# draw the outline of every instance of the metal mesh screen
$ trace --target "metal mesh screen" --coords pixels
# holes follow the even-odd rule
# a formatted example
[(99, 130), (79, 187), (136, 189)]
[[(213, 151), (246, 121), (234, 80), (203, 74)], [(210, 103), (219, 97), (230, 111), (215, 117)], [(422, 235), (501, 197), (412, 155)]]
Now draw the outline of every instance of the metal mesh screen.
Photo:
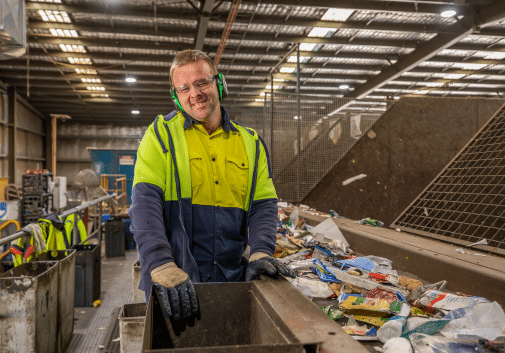
[(361, 100), (327, 96), (287, 94), (274, 94), (273, 99), (269, 94), (265, 100), (263, 129), (257, 131), (264, 131), (262, 136), (269, 150), (273, 173), (273, 179), (278, 197), (285, 201), (300, 202), (321, 179), (369, 129), (373, 124), (387, 110), (387, 102), (383, 100)]
[(481, 247), (482, 249), (505, 255), (505, 104), (449, 164), (399, 217), (391, 226), (422, 235), (441, 239), (462, 245), (466, 245), (487, 239), (488, 244)]

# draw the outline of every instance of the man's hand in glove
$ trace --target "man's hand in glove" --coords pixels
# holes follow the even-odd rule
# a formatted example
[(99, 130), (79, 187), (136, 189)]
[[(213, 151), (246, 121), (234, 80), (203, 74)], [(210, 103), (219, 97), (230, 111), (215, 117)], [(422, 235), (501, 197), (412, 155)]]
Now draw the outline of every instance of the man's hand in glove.
[(151, 276), (153, 284), (158, 294), (163, 312), (164, 316), (169, 317), (173, 316), (176, 321), (182, 318), (189, 318), (192, 313), (198, 312), (198, 304), (196, 292), (192, 282), (184, 271), (177, 267), (173, 261), (162, 265), (151, 271)]
[(260, 275), (266, 274), (272, 276), (279, 273), (285, 276), (296, 277), (294, 272), (287, 266), (265, 253), (258, 252), (251, 255), (248, 266), (246, 272), (246, 276), (245, 280), (249, 281), (258, 279)]

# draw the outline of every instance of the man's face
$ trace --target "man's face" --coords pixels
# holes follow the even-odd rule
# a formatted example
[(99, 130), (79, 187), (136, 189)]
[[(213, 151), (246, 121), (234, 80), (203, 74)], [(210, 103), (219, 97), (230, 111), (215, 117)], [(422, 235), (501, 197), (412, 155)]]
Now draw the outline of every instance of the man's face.
[[(197, 120), (203, 122), (209, 121), (210, 117), (220, 117), (219, 94), (215, 80), (209, 87), (201, 89), (194, 86), (193, 83), (198, 80), (207, 79), (215, 74), (204, 60), (200, 60), (197, 62), (188, 64), (175, 68), (172, 73), (173, 84), (177, 91), (177, 96), (184, 111)], [(189, 90), (183, 93), (179, 88), (184, 85), (189, 85)]]

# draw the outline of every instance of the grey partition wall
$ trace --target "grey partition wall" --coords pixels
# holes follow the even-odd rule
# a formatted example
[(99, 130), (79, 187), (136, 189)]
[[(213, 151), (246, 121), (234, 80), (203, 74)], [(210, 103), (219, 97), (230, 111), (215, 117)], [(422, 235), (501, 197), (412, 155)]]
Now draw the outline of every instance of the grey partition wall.
[[(332, 208), (339, 214), (352, 219), (371, 217), (390, 225), (400, 214), (456, 155), (484, 124), (500, 107), (505, 101), (498, 99), (470, 98), (422, 98), (406, 97), (399, 100), (374, 124), (368, 134), (357, 142), (333, 167), (330, 171), (301, 202), (328, 213)], [(365, 173), (365, 178), (343, 185), (345, 180)]]

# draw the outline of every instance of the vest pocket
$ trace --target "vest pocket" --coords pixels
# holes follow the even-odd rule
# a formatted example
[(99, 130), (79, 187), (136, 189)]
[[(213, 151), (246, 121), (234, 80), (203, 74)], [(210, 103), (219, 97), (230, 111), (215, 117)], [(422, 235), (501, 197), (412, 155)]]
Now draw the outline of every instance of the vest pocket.
[(237, 206), (242, 208), (244, 205), (247, 191), (248, 177), (248, 162), (246, 158), (238, 158), (234, 156), (226, 156), (226, 178), (229, 185), (235, 201), (239, 203)]
[(203, 176), (203, 162), (202, 157), (198, 154), (194, 153), (190, 153), (190, 170), (192, 190), (192, 197), (195, 197), (201, 188), (203, 183), (202, 174)]

